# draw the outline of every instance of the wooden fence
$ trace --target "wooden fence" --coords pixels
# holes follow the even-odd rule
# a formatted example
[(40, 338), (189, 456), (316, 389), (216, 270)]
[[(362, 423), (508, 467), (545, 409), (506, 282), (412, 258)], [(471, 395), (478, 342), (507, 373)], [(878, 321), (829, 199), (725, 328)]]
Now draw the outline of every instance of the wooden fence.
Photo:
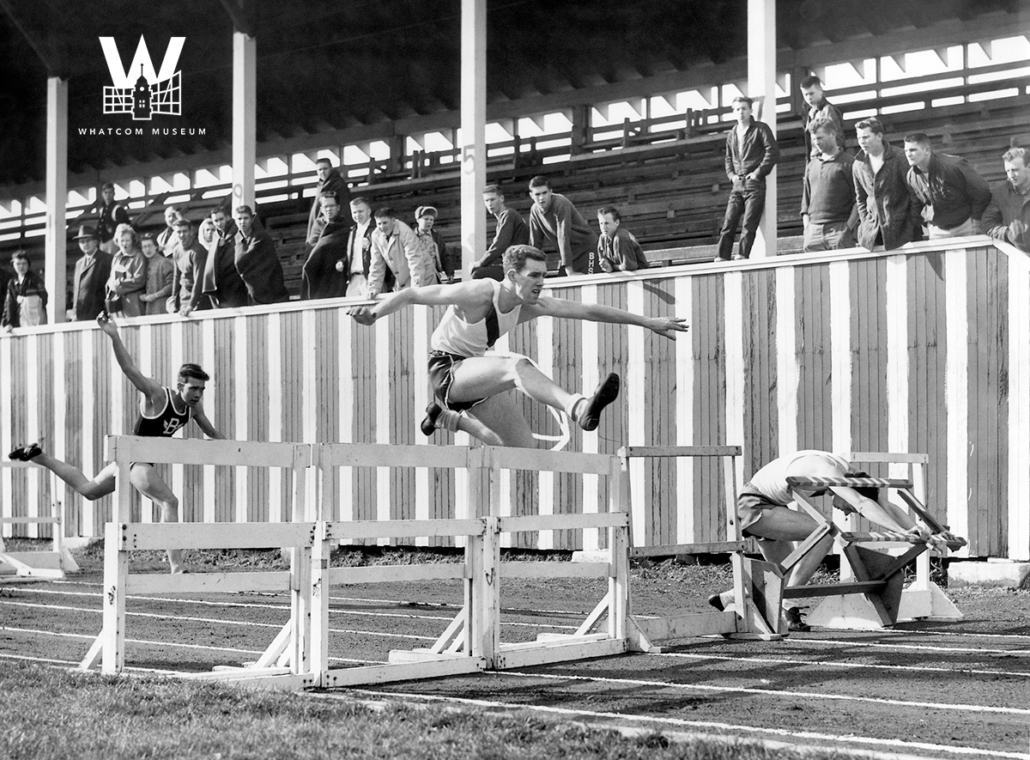
[[(594, 433), (573, 432), (570, 449), (612, 455), (623, 445), (742, 445), (741, 482), (772, 457), (800, 448), (928, 453), (928, 500), (937, 517), (970, 540), (969, 555), (1030, 559), (1030, 335), (1030, 258), (1013, 248), (978, 237), (912, 245), (901, 251), (793, 255), (744, 263), (668, 267), (639, 274), (551, 280), (552, 295), (619, 306), (642, 314), (686, 316), (692, 331), (674, 342), (632, 327), (544, 319), (522, 326), (498, 347), (530, 356), (567, 388), (592, 388), (603, 371), (617, 371), (624, 378), (624, 392)], [(217, 429), (240, 440), (438, 445), (455, 441), (448, 433), (427, 440), (416, 428), (429, 399), (424, 358), (440, 310), (420, 306), (364, 328), (347, 317), (345, 300), (209, 313), (186, 320), (162, 316), (123, 324), (122, 336), (143, 371), (172, 385), (179, 363), (196, 360), (213, 374), (204, 406)], [(0, 339), (0, 447), (5, 452), (14, 444), (43, 437), (46, 449), (92, 473), (104, 465), (103, 437), (131, 432), (139, 395), (121, 375), (105, 336), (94, 327), (74, 324), (23, 331)], [(655, 462), (634, 462), (634, 545), (703, 544), (726, 540), (717, 464)], [(288, 521), (288, 479), (274, 469), (204, 465), (165, 466), (186, 521)], [(454, 517), (458, 492), (453, 473), (367, 467), (340, 474), (329, 483), (338, 495), (336, 519), (418, 519)], [(501, 485), (512, 515), (604, 511), (609, 495), (595, 476), (530, 472), (506, 473)], [(111, 497), (89, 504), (66, 488), (68, 535), (99, 536), (111, 514)], [(38, 514), (24, 471), (0, 473), (0, 509), (3, 514)], [(510, 544), (539, 548), (578, 548), (578, 534), (512, 535)], [(534, 427), (545, 432), (554, 424), (547, 413), (528, 401), (524, 406)], [(157, 520), (156, 509), (136, 502), (139, 521)]]

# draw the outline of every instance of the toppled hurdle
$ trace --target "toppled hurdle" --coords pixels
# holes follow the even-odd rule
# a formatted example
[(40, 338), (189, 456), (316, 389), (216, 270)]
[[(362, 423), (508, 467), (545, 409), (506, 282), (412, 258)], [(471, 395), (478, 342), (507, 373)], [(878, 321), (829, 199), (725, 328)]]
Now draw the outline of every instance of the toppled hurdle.
[[(630, 446), (619, 449), (622, 476), (623, 503), (629, 506), (632, 501), (632, 487), (630, 482), (631, 460), (643, 458), (703, 459), (716, 458), (720, 460), (724, 497), (723, 510), (726, 527), (726, 540), (718, 545), (719, 551), (730, 552), (735, 602), (730, 610), (704, 612), (675, 612), (665, 616), (645, 617), (630, 614), (628, 624), (629, 648), (636, 651), (661, 652), (659, 641), (719, 634), (729, 637), (774, 640), (782, 638), (777, 625), (771, 622), (761, 590), (763, 581), (752, 577), (754, 570), (743, 555), (748, 542), (742, 537), (736, 514), (736, 459), (741, 453), (740, 446)], [(691, 550), (695, 545), (686, 544), (655, 548), (652, 553), (673, 554)], [(703, 549), (711, 550), (711, 544)]]
[[(766, 623), (783, 633), (786, 625), (780, 613), (783, 599), (828, 597), (808, 618), (813, 625), (847, 628), (875, 628), (891, 626), (899, 621), (905, 567), (929, 550), (930, 544), (906, 534), (887, 531), (859, 532), (843, 530), (811, 503), (811, 492), (829, 489), (873, 487), (896, 490), (917, 519), (935, 536), (946, 530), (912, 492), (913, 481), (909, 479), (858, 477), (823, 478), (790, 477), (787, 481), (796, 504), (817, 523), (816, 529), (780, 564), (754, 559), (745, 559), (746, 571), (755, 588), (765, 601)], [(803, 562), (810, 566), (821, 561), (835, 546), (839, 548), (846, 569), (839, 583), (787, 586), (787, 580), (792, 570)], [(942, 543), (942, 550), (953, 550), (965, 545), (965, 540), (956, 538)]]
[[(78, 572), (79, 568), (64, 542), (63, 505), (57, 498), (57, 478), (46, 470), (27, 462), (15, 461), (2, 461), (0, 467), (6, 476), (13, 470), (27, 471), (31, 487), (28, 502), (42, 503), (39, 496), (43, 482), (50, 480), (50, 515), (30, 516), (0, 515), (0, 526), (20, 524), (43, 526), (51, 525), (51, 546), (49, 550), (38, 550), (19, 552), (8, 552), (0, 532), (0, 579), (5, 582), (16, 581), (57, 580), (64, 579), (67, 573)], [(3, 498), (2, 503), (8, 507), (11, 503), (11, 498)], [(9, 489), (5, 488), (5, 497), (9, 495)]]

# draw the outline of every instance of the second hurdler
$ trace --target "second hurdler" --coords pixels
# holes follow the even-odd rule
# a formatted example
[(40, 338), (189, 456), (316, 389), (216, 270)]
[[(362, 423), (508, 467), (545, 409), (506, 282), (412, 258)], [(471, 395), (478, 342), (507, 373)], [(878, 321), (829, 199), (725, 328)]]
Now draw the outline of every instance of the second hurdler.
[[(223, 435), (215, 428), (205, 414), (202, 399), (209, 376), (198, 364), (185, 364), (180, 368), (175, 387), (164, 387), (156, 380), (146, 376), (138, 369), (120, 337), (117, 325), (105, 311), (97, 317), (98, 326), (110, 339), (113, 352), (121, 370), (140, 393), (139, 414), (132, 435), (150, 437), (172, 437), (191, 420), (195, 421), (204, 434), (213, 439), (224, 439)], [(93, 501), (113, 493), (116, 488), (117, 463), (110, 463), (91, 479), (76, 467), (43, 452), (39, 442), (16, 448), (8, 455), (13, 460), (30, 461), (51, 471), (86, 499)], [(179, 501), (152, 463), (133, 462), (129, 471), (129, 479), (134, 488), (161, 508), (162, 522), (177, 522)], [(167, 549), (171, 573), (184, 572), (181, 549)]]
[(487, 354), (498, 338), (522, 323), (542, 316), (641, 326), (670, 339), (689, 329), (683, 318), (647, 317), (604, 305), (582, 303), (541, 295), (547, 268), (545, 253), (529, 245), (511, 246), (503, 255), (504, 278), (501, 283), (490, 279), (406, 289), (389, 295), (373, 307), (355, 307), (349, 313), (364, 326), (411, 305), (445, 305), (449, 306), (430, 340), (429, 377), (435, 397), (420, 428), (428, 436), (437, 428), (464, 432), (488, 444), (498, 446), (533, 447), (537, 444), (527, 421), (506, 391), (514, 389), (565, 414), (585, 430), (595, 430), (602, 410), (618, 397), (620, 381), (615, 373), (606, 376), (591, 396), (567, 392), (541, 371), (534, 362), (525, 357)]

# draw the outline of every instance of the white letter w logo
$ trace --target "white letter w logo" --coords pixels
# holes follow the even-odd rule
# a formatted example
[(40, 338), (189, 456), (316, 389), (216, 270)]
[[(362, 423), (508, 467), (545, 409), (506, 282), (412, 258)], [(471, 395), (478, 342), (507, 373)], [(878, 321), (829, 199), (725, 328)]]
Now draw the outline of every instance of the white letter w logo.
[(113, 37), (99, 37), (100, 41), (109, 69), (113, 85), (118, 88), (132, 88), (141, 72), (148, 82), (154, 83), (166, 80), (174, 75), (186, 37), (171, 37), (159, 72), (155, 70), (144, 38), (141, 36), (132, 62), (128, 70), (122, 69), (122, 60)]

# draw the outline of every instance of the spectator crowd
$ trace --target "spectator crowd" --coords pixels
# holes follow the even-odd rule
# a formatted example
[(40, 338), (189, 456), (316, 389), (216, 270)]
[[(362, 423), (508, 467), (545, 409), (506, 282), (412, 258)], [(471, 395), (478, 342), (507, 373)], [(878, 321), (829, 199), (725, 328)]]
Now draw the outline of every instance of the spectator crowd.
[[(846, 127), (842, 111), (828, 100), (818, 76), (800, 81), (805, 147), (801, 209), (805, 252), (855, 247), (895, 249), (909, 242), (983, 233), (1030, 253), (1030, 175), (1025, 148), (1013, 147), (1001, 156), (1007, 178), (991, 188), (964, 158), (936, 151), (926, 133), (914, 132), (892, 145), (880, 120), (867, 117), (853, 126), (858, 148), (854, 156), (845, 148)], [(277, 245), (251, 207), (218, 205), (197, 221), (182, 206), (166, 206), (162, 231), (137, 234), (125, 205), (116, 202), (114, 184), (105, 183), (93, 208), (96, 225), (82, 224), (73, 238), (83, 255), (75, 263), (68, 319), (93, 321), (102, 310), (131, 317), (161, 314), (188, 316), (196, 311), (285, 302), (290, 298)], [(440, 215), (434, 205), (419, 206), (409, 221), (388, 206), (374, 208), (367, 197), (352, 197), (347, 181), (326, 157), (316, 160), (316, 191), (308, 213), (300, 298), (374, 297), (392, 291), (449, 282), (455, 275), (454, 257), (435, 224)], [(527, 244), (557, 253), (561, 274), (586, 275), (643, 269), (649, 265), (638, 239), (624, 225), (619, 209), (608, 204), (596, 210), (596, 224), (591, 224), (567, 197), (553, 190), (548, 177), (537, 176), (528, 181), (529, 221), (507, 202), (504, 190), (495, 183), (483, 188), (484, 209), (497, 221), (493, 239), (471, 267), (471, 277), (502, 279), (501, 255), (510, 245)], [(726, 134), (724, 163), (730, 189), (715, 260), (749, 259), (764, 209), (766, 180), (781, 156), (771, 128), (755, 117), (753, 99), (741, 95), (732, 101), (734, 124)], [(3, 299), (3, 329), (45, 324), (48, 293), (24, 251), (16, 251), (11, 260), (14, 275), (0, 277)], [(736, 253), (730, 256), (740, 227)]]

